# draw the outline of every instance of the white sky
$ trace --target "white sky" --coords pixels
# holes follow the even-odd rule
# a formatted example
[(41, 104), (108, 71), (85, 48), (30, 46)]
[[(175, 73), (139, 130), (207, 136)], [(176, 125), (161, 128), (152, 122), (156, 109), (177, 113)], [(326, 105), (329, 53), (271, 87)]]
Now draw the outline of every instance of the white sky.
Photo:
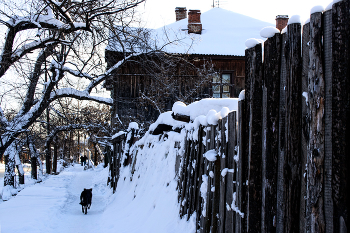
[[(220, 7), (229, 10), (267, 22), (274, 24), (276, 15), (289, 15), (289, 17), (293, 15), (300, 15), (303, 21), (310, 17), (310, 10), (315, 6), (320, 5), (326, 8), (333, 0), (294, 0), (290, 1), (282, 0), (242, 0), (238, 1), (234, 0), (220, 0)], [(210, 10), (214, 0), (146, 0), (146, 3), (140, 7), (140, 10), (144, 11), (143, 18), (146, 23), (146, 27), (153, 28), (161, 27), (170, 23), (175, 22), (175, 7), (185, 7), (188, 9), (198, 9), (202, 12)]]

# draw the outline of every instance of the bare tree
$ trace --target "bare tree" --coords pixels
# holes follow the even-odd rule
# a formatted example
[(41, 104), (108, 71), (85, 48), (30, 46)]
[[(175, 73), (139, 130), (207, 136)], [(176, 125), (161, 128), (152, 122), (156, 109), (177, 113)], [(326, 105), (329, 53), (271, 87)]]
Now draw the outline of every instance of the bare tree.
[[(1, 127), (0, 150), (0, 158), (18, 136), (27, 131), (30, 127), (54, 101), (67, 97), (83, 100), (89, 100), (109, 105), (113, 103), (111, 98), (100, 97), (91, 94), (94, 89), (109, 76), (111, 72), (117, 69), (127, 60), (135, 56), (135, 54), (130, 54), (118, 63), (106, 70), (103, 63), (104, 59), (100, 49), (108, 39), (109, 31), (114, 25), (108, 26), (107, 22), (119, 23), (114, 20), (133, 20), (135, 7), (146, 0), (125, 0), (77, 1), (65, 0), (58, 2), (47, 0), (39, 0), (25, 1), (20, 6), (4, 0), (2, 9), (7, 10), (0, 10), (0, 23), (8, 28), (5, 39), (2, 43), (2, 51), (0, 55), (0, 79), (2, 83), (12, 87), (21, 100), (21, 105), (15, 116), (11, 119), (6, 118), (4, 111), (0, 106), (0, 123)], [(15, 76), (23, 81), (17, 82), (13, 79), (9, 81), (9, 76)], [(4, 91), (1, 98), (10, 92)]]

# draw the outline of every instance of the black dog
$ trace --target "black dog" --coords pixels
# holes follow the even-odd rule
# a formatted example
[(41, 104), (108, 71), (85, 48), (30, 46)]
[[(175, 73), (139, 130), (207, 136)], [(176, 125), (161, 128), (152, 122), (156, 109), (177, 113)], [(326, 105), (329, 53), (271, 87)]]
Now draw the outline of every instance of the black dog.
[(92, 188), (90, 189), (85, 189), (84, 187), (84, 191), (82, 191), (80, 198), (80, 203), (78, 203), (82, 205), (82, 212), (86, 214), (87, 214), (87, 209), (90, 209), (92, 197)]

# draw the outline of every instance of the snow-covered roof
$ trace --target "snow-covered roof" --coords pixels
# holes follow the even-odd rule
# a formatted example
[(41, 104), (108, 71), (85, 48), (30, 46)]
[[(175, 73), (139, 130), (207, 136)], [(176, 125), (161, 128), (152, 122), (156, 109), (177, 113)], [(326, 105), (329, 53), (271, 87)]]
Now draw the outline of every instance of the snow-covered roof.
[[(264, 39), (260, 35), (261, 29), (268, 26), (274, 26), (274, 25), (240, 14), (220, 8), (212, 8), (212, 9), (201, 14), (201, 21), (203, 29), (201, 34), (188, 33), (187, 28), (188, 22), (187, 18), (151, 31), (149, 35), (157, 48), (162, 48), (167, 52), (171, 53), (192, 54), (227, 55), (231, 55), (244, 56), (245, 52), (245, 41), (250, 38)], [(116, 50), (109, 46), (106, 50)], [(172, 41), (174, 43), (167, 44)]]

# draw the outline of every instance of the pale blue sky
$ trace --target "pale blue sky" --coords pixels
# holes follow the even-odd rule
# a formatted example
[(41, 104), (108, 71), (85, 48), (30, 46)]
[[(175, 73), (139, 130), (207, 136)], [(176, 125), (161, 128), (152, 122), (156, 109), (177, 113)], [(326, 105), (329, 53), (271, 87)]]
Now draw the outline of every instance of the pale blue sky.
[[(243, 0), (239, 1), (235, 0), (220, 0), (220, 7), (264, 21), (275, 24), (275, 16), (278, 15), (285, 14), (291, 16), (297, 14), (301, 16), (302, 20), (309, 18), (311, 8), (317, 5), (325, 6), (323, 7), (326, 8), (332, 0), (277, 0)], [(146, 3), (140, 7), (140, 10), (144, 11), (144, 20), (147, 21), (147, 27), (153, 28), (157, 28), (173, 22), (175, 21), (175, 7), (185, 7), (188, 9), (198, 9), (204, 12), (210, 9), (213, 3), (213, 0), (146, 0)]]

